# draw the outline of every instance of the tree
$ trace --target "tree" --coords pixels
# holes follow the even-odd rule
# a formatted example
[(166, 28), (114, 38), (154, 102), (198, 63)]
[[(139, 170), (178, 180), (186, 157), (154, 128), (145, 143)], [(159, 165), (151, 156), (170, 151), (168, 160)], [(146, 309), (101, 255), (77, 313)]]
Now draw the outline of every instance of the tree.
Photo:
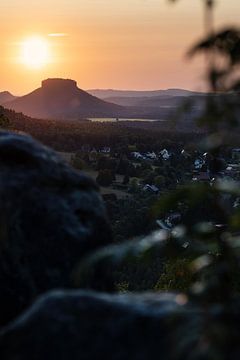
[(112, 170), (105, 169), (104, 170), (100, 170), (96, 179), (97, 183), (101, 186), (110, 186), (112, 183), (114, 179), (114, 177), (111, 171)]
[(10, 125), (10, 121), (9, 120), (4, 114), (0, 114), (0, 128), (7, 129), (8, 129)]
[(123, 181), (123, 185), (127, 185), (128, 184), (130, 179), (129, 176), (130, 175), (125, 174), (127, 175), (124, 175)]
[(153, 181), (154, 185), (158, 187), (160, 189), (165, 186), (165, 177), (161, 175), (159, 175), (155, 177)]
[(75, 169), (79, 170), (83, 170), (86, 168), (86, 164), (85, 161), (80, 158), (81, 157), (74, 156), (71, 160), (71, 164)]

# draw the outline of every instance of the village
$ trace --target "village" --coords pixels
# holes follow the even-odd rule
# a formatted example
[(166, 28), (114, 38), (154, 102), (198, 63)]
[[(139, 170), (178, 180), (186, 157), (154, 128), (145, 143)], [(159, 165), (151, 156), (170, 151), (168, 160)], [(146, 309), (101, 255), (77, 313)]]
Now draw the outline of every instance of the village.
[[(96, 180), (100, 188), (101, 193), (106, 204), (113, 230), (120, 242), (129, 233), (134, 237), (148, 229), (153, 230), (160, 227), (169, 231), (181, 222), (184, 212), (180, 209), (173, 209), (161, 218), (150, 216), (152, 206), (165, 194), (182, 187), (202, 183), (210, 186), (218, 181), (236, 181), (240, 179), (240, 148), (226, 149), (215, 158), (209, 153), (193, 149), (185, 149), (180, 146), (172, 148), (164, 148), (157, 151), (139, 151), (133, 146), (128, 146), (121, 152), (106, 146), (98, 149), (84, 144), (77, 153), (59, 153), (76, 169), (82, 171)], [(240, 197), (229, 196), (224, 197), (224, 206), (230, 210), (240, 207)], [(128, 222), (128, 229), (126, 229), (127, 218), (133, 220)], [(215, 224), (223, 222), (215, 220)], [(134, 231), (130, 231), (131, 224)]]
[(240, 178), (240, 148), (231, 149), (215, 158), (211, 154), (206, 152), (202, 153), (198, 150), (190, 151), (183, 149), (163, 149), (158, 152), (150, 151), (143, 152), (137, 151), (131, 151), (132, 146), (128, 146), (128, 151), (121, 153), (113, 152), (110, 147), (104, 147), (100, 149), (92, 148), (87, 145), (83, 145), (80, 150), (75, 153), (60, 153), (74, 168), (81, 170), (93, 177), (104, 190), (111, 194), (112, 190), (119, 190), (125, 193), (125, 196), (138, 190), (140, 192), (148, 192), (155, 194), (163, 193), (167, 190), (188, 182), (203, 182), (212, 183), (218, 179), (237, 180)]

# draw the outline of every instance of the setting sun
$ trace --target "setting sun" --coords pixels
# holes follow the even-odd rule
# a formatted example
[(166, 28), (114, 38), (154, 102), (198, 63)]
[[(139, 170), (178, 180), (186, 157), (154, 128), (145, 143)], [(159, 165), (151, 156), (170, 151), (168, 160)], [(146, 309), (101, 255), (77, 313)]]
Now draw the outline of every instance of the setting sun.
[(42, 67), (46, 65), (49, 61), (50, 56), (49, 51), (49, 44), (44, 38), (35, 36), (27, 39), (22, 43), (21, 52), (21, 60), (23, 64), (31, 68), (37, 69)]

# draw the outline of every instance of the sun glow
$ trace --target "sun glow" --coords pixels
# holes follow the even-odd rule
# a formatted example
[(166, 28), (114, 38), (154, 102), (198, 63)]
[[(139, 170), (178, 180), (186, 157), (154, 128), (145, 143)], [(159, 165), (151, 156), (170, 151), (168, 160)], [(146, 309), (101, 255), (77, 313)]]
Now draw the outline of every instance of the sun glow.
[(49, 45), (47, 41), (43, 37), (39, 37), (36, 36), (29, 38), (22, 42), (21, 47), (21, 62), (26, 66), (30, 68), (36, 69), (41, 68), (47, 64), (50, 60), (50, 56)]

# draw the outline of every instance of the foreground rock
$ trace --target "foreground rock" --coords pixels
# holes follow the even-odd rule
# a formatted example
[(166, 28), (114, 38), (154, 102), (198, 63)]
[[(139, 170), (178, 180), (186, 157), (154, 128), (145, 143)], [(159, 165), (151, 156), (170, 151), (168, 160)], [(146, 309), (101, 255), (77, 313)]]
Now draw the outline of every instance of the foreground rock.
[(39, 144), (29, 137), (16, 135), (8, 133), (0, 133), (0, 304), (1, 308), (0, 317), (0, 325), (5, 323), (12, 319), (33, 302), (36, 296), (50, 289), (58, 287), (68, 287), (72, 285), (72, 271), (80, 259), (91, 251), (110, 242), (111, 237), (109, 227), (106, 220), (103, 204), (94, 181), (73, 170), (51, 150)]
[(181, 294), (146, 294), (136, 295), (132, 294), (112, 295), (79, 290), (63, 291), (58, 290), (44, 295), (24, 314), (15, 320), (0, 332), (0, 360), (96, 360), (100, 359), (109, 360), (153, 360), (157, 359), (166, 360), (240, 360), (240, 348), (239, 341), (240, 335), (239, 324), (240, 318), (239, 299), (226, 306), (220, 304), (202, 305), (192, 299), (188, 300), (186, 296)]
[(175, 295), (109, 295), (83, 291), (56, 291), (44, 296), (21, 317), (15, 321), (3, 331), (0, 337), (0, 360), (46, 360), (50, 359), (65, 360), (88, 360), (93, 359), (116, 360), (169, 359), (171, 347), (170, 330), (174, 327), (169, 320), (173, 313), (181, 312), (183, 307), (178, 302)]

